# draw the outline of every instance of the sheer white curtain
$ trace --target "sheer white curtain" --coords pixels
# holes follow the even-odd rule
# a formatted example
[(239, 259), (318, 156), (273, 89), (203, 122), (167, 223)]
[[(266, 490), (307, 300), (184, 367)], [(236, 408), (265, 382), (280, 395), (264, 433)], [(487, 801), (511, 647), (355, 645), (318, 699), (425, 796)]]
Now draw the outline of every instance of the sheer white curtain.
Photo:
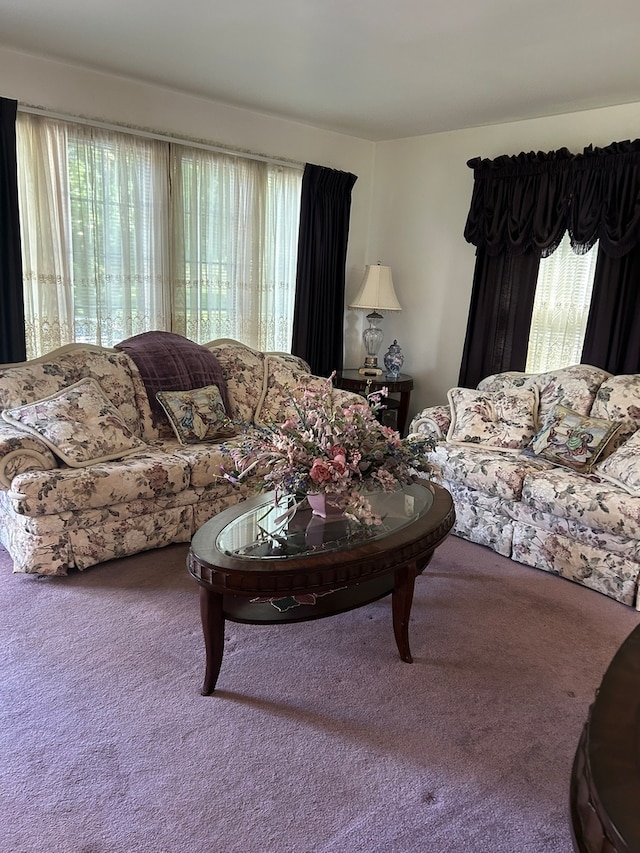
[(176, 331), (202, 343), (218, 337), (232, 337), (258, 348), (289, 351), (291, 347), (302, 173), (300, 169), (107, 128), (19, 112), (17, 124), (19, 195), (22, 234), (27, 350), (29, 359), (69, 342), (80, 341), (110, 346), (129, 336), (150, 330)]
[(57, 127), (35, 116), (19, 114), (16, 129), (18, 160), (18, 179), (24, 291), (25, 324), (27, 359), (74, 340), (74, 314), (72, 260), (66, 236), (71, 232), (67, 161), (67, 143), (66, 126)]
[(67, 343), (79, 340), (109, 347), (130, 335), (150, 329), (169, 329), (170, 301), (167, 288), (168, 154), (166, 143), (28, 114), (19, 114), (17, 127), (19, 197), (24, 276), (25, 321), (28, 359)]
[(291, 347), (301, 180), (301, 170), (259, 161), (227, 156), (181, 146), (172, 146), (173, 296), (173, 324), (176, 331), (202, 343), (220, 336), (234, 338), (256, 348), (289, 351)]
[(536, 288), (525, 372), (542, 372), (559, 368), (580, 362), (590, 303), (597, 256), (597, 243), (587, 254), (579, 255), (572, 250), (568, 234), (564, 238), (553, 254), (546, 258), (541, 259)]

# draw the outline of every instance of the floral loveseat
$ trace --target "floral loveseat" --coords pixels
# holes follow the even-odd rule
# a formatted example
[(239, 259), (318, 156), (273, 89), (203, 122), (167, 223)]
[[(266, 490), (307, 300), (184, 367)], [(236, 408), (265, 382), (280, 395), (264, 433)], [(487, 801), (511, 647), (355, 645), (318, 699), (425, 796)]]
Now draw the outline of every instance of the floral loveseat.
[[(255, 491), (258, 475), (237, 486), (224, 477), (222, 468), (234, 468), (229, 453), (241, 430), (229, 420), (250, 424), (281, 423), (291, 412), (291, 393), (297, 386), (327, 382), (310, 375), (308, 366), (300, 359), (281, 353), (262, 353), (230, 339), (206, 343), (205, 349), (214, 355), (222, 375), (221, 385), (159, 393), (167, 418), (158, 420), (152, 410), (154, 404), (135, 361), (127, 351), (73, 343), (29, 362), (0, 366), (0, 541), (13, 557), (15, 572), (62, 576), (71, 568), (83, 569), (100, 562), (177, 542), (186, 542), (208, 518)], [(347, 392), (335, 391), (342, 398), (354, 398)], [(207, 410), (205, 426), (198, 413)]]
[(453, 496), (456, 512), (455, 534), (486, 546), (521, 563), (555, 573), (640, 609), (639, 584), (640, 564), (640, 375), (614, 375), (585, 364), (541, 374), (506, 372), (485, 378), (476, 389), (451, 389), (448, 405), (428, 407), (412, 420), (409, 433), (430, 434), (438, 440), (435, 450), (427, 454), (430, 478), (446, 487)]

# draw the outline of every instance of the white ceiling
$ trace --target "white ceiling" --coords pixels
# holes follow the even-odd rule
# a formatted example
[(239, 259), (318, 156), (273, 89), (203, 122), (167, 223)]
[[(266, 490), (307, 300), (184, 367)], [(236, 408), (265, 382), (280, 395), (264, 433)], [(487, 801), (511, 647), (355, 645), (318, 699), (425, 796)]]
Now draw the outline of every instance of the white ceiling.
[(0, 0), (0, 44), (6, 47), (145, 81), (218, 101), (377, 141), (640, 101), (640, 2), (634, 0), (334, 0), (13, 0)]

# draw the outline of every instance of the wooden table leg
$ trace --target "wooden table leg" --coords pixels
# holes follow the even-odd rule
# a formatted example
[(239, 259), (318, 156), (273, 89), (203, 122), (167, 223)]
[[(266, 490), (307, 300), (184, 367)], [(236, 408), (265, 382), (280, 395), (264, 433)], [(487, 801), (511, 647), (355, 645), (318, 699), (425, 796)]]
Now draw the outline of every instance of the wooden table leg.
[(221, 666), (224, 648), (224, 633), (225, 619), (223, 611), (223, 598), (222, 594), (210, 590), (201, 585), (200, 590), (200, 609), (206, 656), (206, 665), (204, 682), (201, 691), (201, 695), (209, 695), (214, 691)]
[(412, 656), (410, 651), (408, 629), (414, 591), (416, 573), (414, 565), (410, 564), (395, 570), (394, 577), (394, 587), (392, 595), (392, 609), (394, 634), (402, 662), (412, 663)]

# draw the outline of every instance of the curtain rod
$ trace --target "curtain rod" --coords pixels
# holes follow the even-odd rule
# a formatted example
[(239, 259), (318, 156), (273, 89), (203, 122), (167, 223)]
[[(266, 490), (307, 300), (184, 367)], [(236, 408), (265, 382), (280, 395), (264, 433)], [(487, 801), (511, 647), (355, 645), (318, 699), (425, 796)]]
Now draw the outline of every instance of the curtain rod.
[(298, 161), (276, 159), (246, 151), (231, 149), (199, 141), (158, 133), (124, 125), (112, 124), (92, 119), (56, 113), (41, 108), (23, 104), (18, 104), (17, 111), (62, 121), (71, 122), (97, 128), (128, 133), (133, 135), (174, 144), (179, 144), (218, 153), (255, 160), (281, 166), (303, 170), (305, 165)]

